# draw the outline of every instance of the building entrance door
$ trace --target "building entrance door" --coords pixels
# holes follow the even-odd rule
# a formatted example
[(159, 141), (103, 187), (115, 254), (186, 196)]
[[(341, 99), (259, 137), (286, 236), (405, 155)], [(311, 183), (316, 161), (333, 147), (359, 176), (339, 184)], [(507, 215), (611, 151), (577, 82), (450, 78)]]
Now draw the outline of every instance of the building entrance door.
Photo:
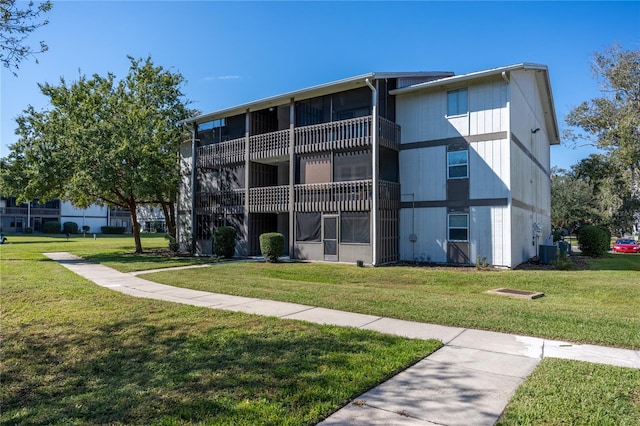
[(338, 261), (338, 216), (323, 216), (323, 235), (324, 257), (325, 261)]
[(42, 222), (40, 217), (35, 217), (33, 220), (33, 231), (36, 232), (41, 232), (42, 228)]

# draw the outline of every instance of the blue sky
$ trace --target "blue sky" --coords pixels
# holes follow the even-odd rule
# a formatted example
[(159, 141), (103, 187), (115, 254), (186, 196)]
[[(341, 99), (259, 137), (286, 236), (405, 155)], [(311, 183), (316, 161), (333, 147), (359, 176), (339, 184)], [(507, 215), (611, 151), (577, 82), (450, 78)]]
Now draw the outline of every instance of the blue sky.
[[(61, 76), (72, 82), (80, 72), (87, 75), (113, 72), (118, 78), (126, 75), (129, 63), (127, 56), (144, 57), (150, 55), (155, 63), (182, 73), (187, 81), (184, 92), (194, 108), (207, 112), (281, 93), (372, 71), (451, 71), (460, 74), (522, 62), (548, 64), (559, 125), (563, 128), (564, 117), (574, 105), (600, 95), (590, 70), (591, 54), (617, 41), (626, 49), (640, 49), (640, 2), (369, 2), (276, 2), (64, 1), (55, 1), (49, 16), (50, 24), (31, 35), (32, 44), (45, 39), (50, 50), (39, 56), (39, 63), (23, 62), (16, 78), (3, 68), (1, 72), (1, 157), (8, 154), (8, 145), (16, 141), (14, 120), (29, 103), (37, 108), (46, 107), (46, 100), (39, 92), (37, 83), (56, 83)], [(591, 152), (588, 148), (577, 149), (561, 146), (552, 148), (552, 165), (567, 168)]]

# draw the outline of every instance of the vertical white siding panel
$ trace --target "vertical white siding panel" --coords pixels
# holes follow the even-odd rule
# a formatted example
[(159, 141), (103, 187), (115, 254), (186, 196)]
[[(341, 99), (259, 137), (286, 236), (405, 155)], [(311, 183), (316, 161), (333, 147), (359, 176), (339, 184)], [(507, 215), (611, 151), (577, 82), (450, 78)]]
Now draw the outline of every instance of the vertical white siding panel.
[(446, 252), (447, 215), (446, 208), (416, 208), (414, 212), (415, 216), (415, 221), (414, 232), (417, 236), (417, 240), (414, 244), (410, 242), (409, 237), (412, 231), (412, 208), (400, 209), (400, 225), (399, 229), (400, 235), (400, 259), (406, 261), (414, 261), (421, 258), (425, 260), (429, 258), (431, 262), (440, 263), (446, 263)]

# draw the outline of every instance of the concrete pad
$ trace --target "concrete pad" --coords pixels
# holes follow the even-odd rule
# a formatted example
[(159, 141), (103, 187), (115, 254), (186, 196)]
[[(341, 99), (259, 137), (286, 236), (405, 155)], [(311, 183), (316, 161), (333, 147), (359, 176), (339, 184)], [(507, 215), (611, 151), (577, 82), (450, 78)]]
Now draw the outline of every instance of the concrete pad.
[(456, 367), (452, 365), (431, 361), (427, 358), (359, 397), (368, 405), (388, 411), (404, 413), (410, 417), (439, 424), (452, 426), (483, 425), (494, 425), (522, 380), (518, 378)]
[(545, 341), (544, 352), (544, 356), (553, 358), (570, 359), (595, 363), (626, 367), (640, 369), (640, 353), (634, 350), (596, 346), (584, 344), (584, 345), (558, 341)]
[(292, 303), (274, 301), (264, 300), (257, 300), (246, 303), (230, 306), (224, 309), (235, 311), (268, 316), (283, 317), (302, 312), (314, 308), (310, 306)]
[(380, 318), (380, 319), (364, 326), (361, 328), (388, 334), (391, 334), (414, 339), (434, 339), (439, 340), (446, 344), (463, 332), (466, 329), (460, 328), (443, 326), (388, 318)]
[(428, 357), (428, 361), (444, 363), (453, 366), (496, 374), (520, 378), (526, 378), (535, 368), (539, 362), (539, 359), (518, 355), (506, 354), (494, 352), (489, 352), (477, 349), (447, 346), (440, 349)]
[(349, 404), (333, 414), (323, 421), (318, 424), (324, 426), (442, 426), (430, 422), (409, 417), (403, 414), (386, 411), (369, 406), (363, 400), (357, 400), (356, 403)]
[(520, 336), (495, 332), (467, 329), (452, 341), (448, 343), (453, 346), (458, 346), (468, 348), (515, 355), (520, 355), (535, 358), (542, 358), (544, 340), (539, 338), (524, 336)]
[(376, 320), (380, 319), (380, 317), (369, 315), (348, 312), (321, 308), (314, 308), (291, 315), (283, 316), (282, 318), (301, 320), (319, 324), (325, 324), (359, 328)]

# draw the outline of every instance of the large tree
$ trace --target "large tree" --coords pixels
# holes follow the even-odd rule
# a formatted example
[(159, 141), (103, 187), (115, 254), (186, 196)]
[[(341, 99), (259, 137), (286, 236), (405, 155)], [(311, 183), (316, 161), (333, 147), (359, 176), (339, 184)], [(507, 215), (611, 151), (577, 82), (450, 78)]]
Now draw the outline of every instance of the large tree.
[(71, 201), (77, 207), (86, 207), (94, 203), (125, 208), (130, 212), (137, 253), (142, 251), (136, 208), (144, 203), (164, 206), (170, 233), (175, 236), (175, 213), (171, 207), (175, 202), (179, 179), (178, 151), (183, 131), (176, 123), (188, 115), (187, 103), (183, 98), (181, 87), (184, 81), (182, 75), (154, 65), (150, 58), (143, 60), (129, 57), (131, 64), (127, 77), (118, 81), (111, 72), (105, 76), (94, 75), (90, 78), (83, 75), (69, 85), (62, 77), (58, 85), (44, 84), (39, 85), (41, 92), (49, 98), (51, 108), (39, 112), (30, 106), (17, 118), (19, 139), (11, 148), (3, 178), (7, 186), (24, 202), (38, 196), (42, 199), (58, 198)]
[(52, 3), (48, 0), (40, 3), (36, 6), (32, 1), (25, 5), (25, 9), (17, 6), (21, 4), (15, 0), (0, 0), (0, 60), (3, 66), (11, 70), (15, 76), (20, 64), (26, 57), (33, 57), (37, 54), (45, 52), (48, 48), (44, 41), (40, 41), (38, 47), (34, 48), (25, 42), (30, 34), (38, 28), (48, 24), (48, 20), (42, 19), (42, 15), (46, 14), (52, 7)]
[(593, 186), (587, 181), (576, 177), (575, 172), (554, 168), (551, 175), (551, 189), (552, 223), (553, 227), (557, 229), (567, 229), (571, 234), (579, 225), (598, 223), (601, 221), (597, 203), (593, 196)]
[[(583, 103), (574, 108), (566, 117), (565, 121), (572, 128), (564, 135), (577, 143), (585, 143), (592, 144), (606, 152), (610, 173), (624, 178), (631, 193), (627, 204), (633, 209), (640, 199), (640, 50), (624, 50), (617, 44), (594, 54), (592, 69), (601, 87), (602, 96)], [(640, 220), (637, 208), (634, 213), (636, 220)]]

